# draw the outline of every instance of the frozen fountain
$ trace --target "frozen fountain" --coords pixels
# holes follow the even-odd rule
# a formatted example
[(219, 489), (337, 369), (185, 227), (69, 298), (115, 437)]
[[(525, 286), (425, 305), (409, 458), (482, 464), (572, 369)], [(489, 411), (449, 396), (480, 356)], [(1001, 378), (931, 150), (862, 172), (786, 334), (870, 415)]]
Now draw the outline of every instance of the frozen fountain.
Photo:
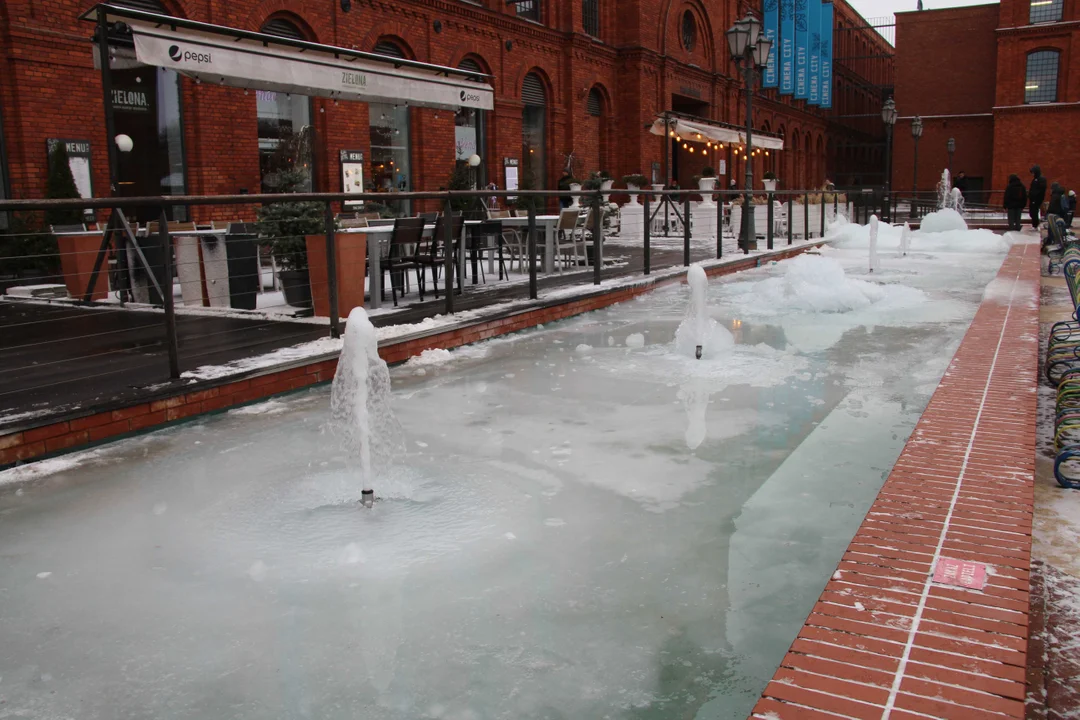
[(872, 273), (879, 268), (878, 245), (878, 239), (879, 221), (876, 215), (871, 215), (869, 222), (869, 271)]
[(390, 406), (391, 386), (388, 367), (379, 355), (376, 331), (363, 308), (357, 307), (352, 310), (348, 318), (343, 346), (332, 385), (330, 429), (341, 439), (343, 448), (354, 460), (358, 460), (361, 489), (361, 499), (364, 506), (370, 508), (374, 502), (374, 476), (389, 467), (395, 456), (403, 451), (402, 430)]
[(911, 231), (909, 223), (905, 222), (901, 233), (900, 244), (901, 255), (905, 256), (909, 253), (911, 238)]
[(722, 328), (709, 315), (706, 298), (708, 283), (705, 271), (698, 263), (691, 266), (687, 274), (687, 281), (690, 291), (690, 300), (687, 316), (678, 327), (675, 340), (677, 353), (701, 359), (705, 355), (713, 355), (734, 345), (734, 338), (726, 328)]
[(942, 173), (941, 177), (937, 186), (937, 195), (938, 197), (937, 206), (939, 210), (951, 207), (952, 195), (952, 186), (950, 173), (948, 169), (944, 169)]

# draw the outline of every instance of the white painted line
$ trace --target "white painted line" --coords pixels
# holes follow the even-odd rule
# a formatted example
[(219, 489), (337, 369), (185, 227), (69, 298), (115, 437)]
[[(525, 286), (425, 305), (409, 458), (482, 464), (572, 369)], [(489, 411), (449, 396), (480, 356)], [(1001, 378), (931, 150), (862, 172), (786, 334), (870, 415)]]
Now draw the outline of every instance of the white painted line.
[(939, 536), (929, 573), (924, 582), (924, 587), (908, 635), (904, 650), (895, 674), (888, 699), (882, 713), (881, 720), (889, 720), (900, 689), (930, 591), (933, 584), (933, 572), (940, 557), (962, 487), (969, 459), (977, 435), (1010, 315), (1014, 297), (1028, 248), (1025, 244), (1013, 282), (1005, 315), (1002, 321), (998, 340), (982, 394), (978, 410), (970, 436), (947, 514)]

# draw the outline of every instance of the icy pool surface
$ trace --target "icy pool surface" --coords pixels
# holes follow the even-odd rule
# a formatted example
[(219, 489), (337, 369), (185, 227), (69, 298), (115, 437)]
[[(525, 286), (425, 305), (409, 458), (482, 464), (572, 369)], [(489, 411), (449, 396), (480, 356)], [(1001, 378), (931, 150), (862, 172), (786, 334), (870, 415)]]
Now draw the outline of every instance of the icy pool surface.
[(393, 371), (394, 401), (409, 453), (394, 474), (374, 485), (382, 499), (371, 512), (355, 508), (360, 488), (327, 423), (329, 392), (325, 389), (264, 403), (84, 454), (0, 475), (0, 718), (448, 718), (744, 718), (783, 656), (903, 446), (1004, 256), (940, 239), (898, 258), (898, 234), (880, 239), (881, 269), (869, 275), (867, 249), (852, 230), (840, 250), (739, 275), (709, 287), (710, 314), (736, 345), (702, 361), (673, 353), (673, 337), (686, 308), (686, 287), (671, 287), (634, 302), (452, 353), (434, 351)]

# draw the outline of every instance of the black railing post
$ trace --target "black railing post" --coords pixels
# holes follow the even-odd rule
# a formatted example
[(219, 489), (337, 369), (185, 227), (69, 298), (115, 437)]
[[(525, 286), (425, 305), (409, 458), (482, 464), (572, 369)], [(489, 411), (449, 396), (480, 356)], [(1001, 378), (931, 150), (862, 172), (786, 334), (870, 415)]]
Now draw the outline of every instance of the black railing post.
[(598, 286), (601, 282), (603, 227), (603, 219), (601, 210), (602, 192), (597, 190), (593, 202), (593, 284)]
[(826, 209), (826, 199), (824, 191), (822, 194), (821, 206), (820, 219), (820, 237), (824, 237), (825, 233), (826, 217), (825, 219)]
[(774, 195), (770, 192), (767, 196), (768, 207), (767, 212), (767, 250), (774, 250)]
[[(159, 219), (158, 238), (163, 256), (163, 271), (164, 281), (161, 288), (165, 319), (165, 330), (170, 372), (170, 378), (177, 380), (180, 376), (174, 300), (173, 293), (173, 266), (171, 240), (165, 211), (163, 207), (159, 211)], [(153, 272), (147, 268), (148, 274)]]
[(528, 226), (527, 249), (529, 261), (529, 287), (530, 299), (536, 300), (538, 296), (536, 259), (537, 251), (537, 233), (536, 210), (535, 205), (530, 198), (528, 204)]
[[(454, 313), (454, 279), (457, 269), (453, 238), (453, 210), (450, 196), (446, 195), (443, 226), (444, 230), (444, 266), (445, 276), (444, 280), (445, 298), (445, 311), (448, 315)], [(433, 238), (432, 242), (436, 243), (439, 238)]]
[(717, 196), (716, 201), (717, 208), (716, 227), (717, 236), (716, 237), (716, 259), (722, 259), (723, 255), (722, 243), (723, 241), (723, 219), (724, 197), (722, 194)]
[(651, 228), (649, 204), (649, 195), (647, 191), (642, 194), (643, 200), (643, 216), (644, 220), (643, 231), (644, 274), (649, 275), (651, 271)]
[(325, 225), (326, 259), (328, 282), (328, 296), (330, 323), (330, 334), (332, 338), (340, 338), (340, 312), (338, 294), (338, 285), (336, 249), (335, 220), (333, 212), (332, 202), (328, 201), (325, 207)]
[(804, 195), (803, 211), (804, 215), (804, 241), (808, 242), (810, 239), (809, 216), (809, 205), (811, 201), (809, 192)]
[(684, 241), (683, 256), (684, 266), (690, 266), (691, 229), (690, 216), (690, 207), (689, 192), (684, 196), (683, 207), (683, 220), (684, 227), (683, 229)]
[(794, 219), (793, 214), (793, 202), (794, 196), (789, 193), (787, 205), (787, 244), (790, 245), (793, 243), (793, 223)]

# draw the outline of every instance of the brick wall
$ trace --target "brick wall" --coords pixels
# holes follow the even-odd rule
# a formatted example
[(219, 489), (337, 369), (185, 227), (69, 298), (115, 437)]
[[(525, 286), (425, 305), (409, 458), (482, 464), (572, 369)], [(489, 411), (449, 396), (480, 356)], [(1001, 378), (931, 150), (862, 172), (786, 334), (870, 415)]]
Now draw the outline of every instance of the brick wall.
[[(998, 205), (1009, 174), (1015, 173), (1028, 183), (1030, 166), (1039, 163), (1049, 180), (1074, 189), (1080, 182), (1080, 73), (1075, 72), (1072, 48), (1080, 46), (1080, 2), (1065, 0), (1062, 21), (1030, 25), (1028, 0), (1005, 0), (1001, 4), (897, 14), (896, 101), (902, 120), (897, 123), (893, 159), (893, 187), (908, 192), (913, 186), (914, 145), (910, 133), (911, 116), (922, 115), (925, 129), (919, 145), (919, 190), (932, 190), (948, 161), (945, 145), (949, 137), (955, 137), (957, 149), (952, 168), (984, 179), (984, 189), (994, 191), (989, 203)], [(1044, 49), (1060, 50), (1056, 104), (1024, 105), (1028, 52)]]
[[(394, 40), (416, 59), (455, 66), (469, 53), (495, 75), (496, 111), (489, 116), (487, 145), (482, 153), (490, 178), (502, 184), (502, 158), (521, 156), (520, 85), (526, 72), (538, 71), (550, 85), (547, 148), (549, 180), (557, 178), (567, 152), (579, 157), (578, 173), (607, 168), (617, 177), (633, 172), (650, 173), (651, 163), (663, 160), (663, 141), (642, 129), (656, 112), (671, 108), (673, 96), (692, 84), (716, 119), (741, 123), (739, 88), (723, 36), (739, 9), (721, 0), (602, 0), (602, 43), (582, 33), (581, 9), (577, 0), (546, 0), (543, 25), (519, 20), (503, 0), (485, 0), (477, 4), (445, 0), (375, 0), (354, 4), (352, 13), (341, 13), (339, 2), (307, 3), (296, 0), (164, 0), (168, 11), (183, 17), (255, 30), (274, 17), (289, 19), (314, 41), (369, 50), (383, 37)], [(13, 197), (42, 197), (46, 163), (45, 139), (53, 136), (92, 141), (95, 195), (107, 194), (108, 166), (99, 73), (94, 68), (89, 38), (95, 27), (75, 19), (91, 5), (85, 0), (8, 0), (0, 11), (6, 13), (0, 32), (0, 86)], [(182, 80), (183, 121), (188, 192), (199, 194), (258, 192), (259, 176), (254, 93)], [(823, 180), (826, 146), (815, 141), (827, 135), (839, 144), (851, 131), (829, 120), (829, 113), (768, 91), (756, 103), (755, 124), (777, 130), (812, 134), (815, 142), (801, 145), (798, 175), (787, 178), (787, 187)], [(363, 103), (316, 100), (313, 105), (316, 146), (317, 189), (331, 191), (340, 188), (338, 152), (342, 148), (368, 150), (367, 108)], [(412, 110), (412, 188), (430, 190), (444, 186), (453, 164), (453, 113)], [(608, 101), (603, 122), (589, 117), (584, 109), (588, 90), (596, 86)], [(681, 17), (688, 10), (696, 19), (699, 39), (691, 52), (680, 44)], [(837, 4), (838, 19), (853, 25), (856, 13), (842, 2)], [(866, 74), (882, 71), (867, 65)]]

